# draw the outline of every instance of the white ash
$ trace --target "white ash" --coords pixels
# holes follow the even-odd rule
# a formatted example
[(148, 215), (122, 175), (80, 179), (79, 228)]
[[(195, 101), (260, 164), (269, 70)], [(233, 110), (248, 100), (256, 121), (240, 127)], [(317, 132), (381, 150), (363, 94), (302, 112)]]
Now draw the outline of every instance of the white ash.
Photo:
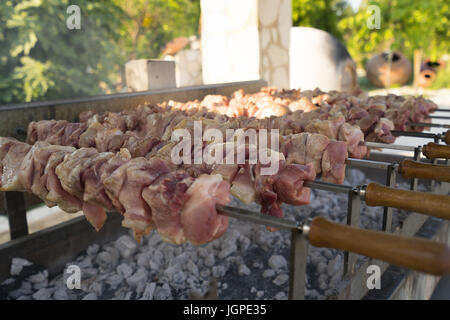
[(19, 275), (22, 270), (24, 266), (29, 266), (32, 264), (31, 262), (21, 258), (13, 258), (10, 270), (10, 274), (13, 276), (15, 275)]
[(138, 245), (136, 241), (128, 235), (124, 235), (117, 239), (115, 243), (115, 248), (119, 251), (121, 256), (126, 259), (130, 257), (132, 255), (137, 251)]
[(129, 278), (133, 273), (133, 269), (129, 264), (125, 263), (121, 263), (116, 269), (117, 273), (121, 275), (121, 276), (125, 278)]
[(97, 297), (96, 293), (92, 292), (87, 294), (83, 297), (82, 301), (83, 300), (97, 300)]
[(286, 274), (281, 274), (277, 276), (273, 281), (273, 283), (277, 285), (278, 286), (284, 285), (288, 280), (289, 278), (290, 277)]
[(287, 267), (287, 262), (285, 258), (283, 256), (279, 255), (274, 255), (269, 258), (268, 264), (272, 269), (276, 270)]
[(246, 275), (247, 276), (251, 274), (251, 270), (244, 264), (240, 264), (242, 265), (239, 265), (238, 270), (238, 274), (242, 276), (242, 275)]
[(273, 277), (275, 275), (275, 271), (271, 269), (268, 269), (263, 272), (263, 277), (266, 278)]
[[(224, 236), (208, 244), (197, 246), (188, 243), (181, 245), (173, 245), (162, 241), (157, 232), (144, 236), (139, 244), (132, 239), (131, 232), (103, 245), (91, 244), (86, 251), (67, 265), (76, 264), (81, 268), (82, 284), (81, 289), (68, 289), (66, 283), (69, 275), (64, 272), (49, 279), (48, 274), (43, 270), (22, 276), (25, 269), (34, 266), (24, 260), (14, 259), (11, 268), (11, 278), (0, 284), (0, 298), (2, 293), (2, 288), (7, 288), (6, 299), (97, 299), (101, 300), (116, 299), (150, 300), (155, 299), (188, 299), (191, 293), (196, 292), (220, 299), (288, 299), (288, 265), (290, 249), (290, 232), (283, 231), (269, 232), (264, 226), (240, 221), (230, 218), (230, 225)], [(307, 260), (308, 264), (306, 299), (323, 299), (335, 296), (343, 275), (344, 252), (337, 250), (309, 246)], [(317, 190), (311, 190), (311, 203), (307, 206), (298, 207), (283, 205), (283, 210), (287, 218), (302, 221), (308, 217), (322, 216), (340, 223), (346, 223), (347, 195)], [(377, 230), (381, 228), (383, 209), (379, 207), (368, 207), (362, 203), (360, 221), (361, 227)], [(355, 186), (370, 182), (360, 170), (348, 170), (345, 184)], [(394, 228), (408, 215), (404, 212), (394, 209), (393, 220)], [(218, 285), (216, 290), (211, 290), (211, 280), (216, 280)], [(258, 211), (260, 206), (253, 204), (245, 208)], [(231, 205), (245, 207), (234, 198)], [(409, 187), (405, 184), (399, 186), (406, 189)]]
[(91, 245), (87, 248), (86, 252), (88, 256), (95, 256), (98, 252), (100, 248), (101, 247), (97, 244), (93, 244)]
[(142, 294), (141, 300), (152, 300), (153, 298), (156, 287), (156, 283), (154, 282), (150, 282), (152, 283), (148, 283), (145, 285), (145, 289), (143, 295)]

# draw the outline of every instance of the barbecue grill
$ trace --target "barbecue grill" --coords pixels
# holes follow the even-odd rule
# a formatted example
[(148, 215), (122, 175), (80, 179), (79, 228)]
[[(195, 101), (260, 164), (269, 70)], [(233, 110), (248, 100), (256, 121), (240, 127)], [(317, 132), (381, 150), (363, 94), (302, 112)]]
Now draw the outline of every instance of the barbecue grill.
[[(432, 179), (432, 192), (446, 194), (450, 191), (446, 183), (434, 181), (449, 181), (448, 172), (444, 166), (448, 162), (436, 160), (442, 158), (448, 159), (448, 151), (436, 144), (442, 141), (450, 144), (450, 134), (445, 132), (440, 134), (394, 131), (395, 135), (410, 136), (433, 140), (435, 144), (426, 144), (419, 146), (390, 145), (366, 142), (366, 147), (400, 150), (414, 152), (414, 160), (422, 163), (399, 162), (403, 158), (381, 154), (373, 154), (370, 160), (348, 159), (347, 164), (354, 167), (362, 168), (368, 172), (382, 172), (385, 186), (371, 184), (364, 186), (350, 186), (319, 182), (304, 182), (308, 187), (347, 195), (347, 227), (359, 227), (361, 202), (365, 200), (368, 205), (380, 206), (384, 205), (382, 231), (412, 236), (422, 229), (432, 230), (426, 235), (430, 238), (448, 236), (449, 222), (434, 219), (422, 214), (411, 213), (402, 224), (400, 229), (392, 230), (392, 206), (396, 205), (395, 200), (388, 197), (383, 200), (368, 196), (376, 190), (396, 192), (406, 192), (387, 188), (394, 188), (399, 175), (406, 179), (410, 179), (410, 195), (417, 195), (418, 178)], [(24, 257), (48, 268), (51, 274), (61, 271), (65, 264), (73, 259), (93, 241), (101, 244), (125, 232), (120, 225), (120, 215), (111, 214), (104, 227), (97, 234), (82, 216), (53, 227), (29, 235), (25, 210), (42, 201), (30, 195), (17, 192), (7, 192), (0, 195), (0, 199), (4, 204), (3, 209), (9, 218), (11, 241), (0, 246), (0, 280), (6, 279), (12, 257)], [(242, 89), (250, 93), (255, 92), (265, 85), (264, 80), (144, 92), (119, 94), (79, 99), (11, 105), (0, 108), (1, 116), (0, 136), (5, 137), (12, 136), (23, 141), (26, 136), (26, 128), (30, 121), (57, 119), (76, 121), (79, 113), (84, 111), (93, 110), (99, 113), (133, 108), (142, 103), (158, 103), (169, 100), (186, 101), (201, 98), (209, 94), (231, 95), (235, 90)], [(319, 221), (307, 221), (302, 224), (286, 219), (275, 219), (241, 209), (223, 206), (218, 208), (220, 213), (239, 219), (292, 231), (289, 299), (303, 299), (305, 295), (306, 260), (309, 240), (315, 246), (321, 242), (308, 239), (313, 226), (322, 224), (332, 228), (342, 227)], [(356, 262), (358, 254), (346, 252), (344, 261), (345, 279), (339, 298), (344, 299), (361, 299), (367, 295), (368, 290), (365, 284), (366, 270), (371, 261), (358, 266)], [(427, 198), (435, 197), (443, 205), (428, 208), (424, 205), (416, 204), (415, 208), (421, 207), (422, 212), (446, 219), (450, 218), (448, 199), (432, 193), (423, 193), (419, 195)], [(403, 275), (403, 280), (423, 281), (424, 276), (419, 277), (415, 272)], [(410, 123), (411, 126), (437, 127), (447, 129), (448, 125), (438, 124)], [(387, 263), (376, 261), (383, 272), (388, 273), (391, 267)], [(435, 168), (439, 174), (430, 174), (430, 170), (426, 170), (426, 165), (442, 165)], [(395, 287), (397, 293), (406, 289), (401, 284)], [(429, 156), (430, 160), (421, 159), (422, 153)], [(440, 273), (432, 268), (423, 271)], [(416, 168), (424, 168), (422, 175)], [(386, 293), (386, 297), (392, 297), (392, 294)], [(410, 176), (411, 169), (416, 173)], [(415, 265), (412, 256), (411, 265)], [(438, 115), (429, 117), (437, 119)]]

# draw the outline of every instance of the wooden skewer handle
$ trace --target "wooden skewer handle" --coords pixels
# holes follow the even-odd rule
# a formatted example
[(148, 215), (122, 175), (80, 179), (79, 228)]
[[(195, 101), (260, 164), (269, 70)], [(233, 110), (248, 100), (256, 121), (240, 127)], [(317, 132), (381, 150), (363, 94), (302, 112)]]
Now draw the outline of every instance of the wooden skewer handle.
[(444, 136), (444, 142), (448, 145), (450, 145), (450, 130), (447, 130), (447, 131)]
[(450, 248), (441, 243), (418, 238), (413, 238), (375, 231), (356, 228), (332, 222), (322, 217), (317, 217), (312, 220), (308, 237), (311, 244), (317, 247), (322, 247), (339, 249), (356, 253), (384, 261), (392, 264), (436, 275), (445, 275), (450, 274)]
[(415, 178), (435, 180), (447, 182), (450, 182), (450, 167), (445, 165), (440, 165), (430, 164), (406, 159), (401, 162), (398, 171), (404, 178)]
[(427, 143), (429, 144), (423, 146), (422, 151), (423, 154), (429, 159), (442, 158), (446, 159), (450, 159), (450, 146), (447, 146), (434, 143)]
[(410, 191), (391, 188), (375, 183), (371, 183), (366, 187), (364, 198), (368, 206), (381, 206), (392, 207), (425, 214), (428, 215), (445, 219), (450, 219), (450, 196), (433, 194), (424, 192)]

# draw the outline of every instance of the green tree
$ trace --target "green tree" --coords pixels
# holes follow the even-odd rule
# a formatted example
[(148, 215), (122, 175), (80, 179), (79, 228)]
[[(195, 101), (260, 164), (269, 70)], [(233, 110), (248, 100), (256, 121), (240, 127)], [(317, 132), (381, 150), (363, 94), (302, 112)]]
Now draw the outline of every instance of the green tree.
[(342, 0), (292, 0), (293, 22), (293, 26), (299, 26), (312, 27), (326, 31), (338, 38), (342, 40), (342, 32), (338, 26), (339, 21), (345, 16), (351, 14), (351, 8), (346, 1)]
[[(63, 0), (1, 0), (0, 5), (0, 104), (95, 95), (113, 91), (118, 81), (122, 81), (120, 76), (124, 71), (124, 64), (127, 60), (137, 58), (155, 58), (159, 56), (162, 47), (174, 37), (187, 36), (198, 33), (200, 10), (199, 0), (79, 0), (75, 1)], [(66, 12), (68, 5), (77, 4), (81, 10), (81, 30), (69, 30), (66, 25), (66, 19), (71, 15)]]
[[(338, 25), (344, 34), (344, 39), (351, 54), (358, 62), (363, 63), (373, 54), (387, 49), (397, 49), (412, 59), (414, 50), (418, 49), (422, 50), (426, 56), (436, 59), (448, 52), (450, 35), (449, 22), (450, 17), (449, 2), (445, 0), (412, 1), (408, 0), (389, 0), (369, 1), (365, 0), (356, 14), (341, 20)], [(373, 12), (367, 9), (369, 5), (375, 5), (379, 7), (381, 16), (380, 29), (369, 29), (367, 22)]]
[(176, 37), (189, 36), (198, 34), (198, 30), (200, 15), (200, 0), (130, 0), (126, 1), (120, 0), (114, 0), (115, 4), (120, 7), (125, 13), (120, 30), (121, 37), (120, 46), (125, 49), (125, 54), (128, 59), (153, 58), (158, 57), (165, 44)]
[(113, 26), (120, 23), (116, 16), (121, 10), (115, 6), (105, 5), (108, 1), (95, 1), (81, 0), (77, 2), (81, 9), (81, 30), (69, 30), (66, 25), (66, 20), (69, 16), (66, 11), (70, 4), (68, 0), (28, 0), (24, 1), (0, 1), (0, 103), (8, 103), (38, 100), (44, 97), (48, 99), (97, 94), (103, 92), (98, 85), (100, 81), (111, 82), (110, 77), (117, 67), (113, 64), (117, 58), (113, 43), (120, 37)]

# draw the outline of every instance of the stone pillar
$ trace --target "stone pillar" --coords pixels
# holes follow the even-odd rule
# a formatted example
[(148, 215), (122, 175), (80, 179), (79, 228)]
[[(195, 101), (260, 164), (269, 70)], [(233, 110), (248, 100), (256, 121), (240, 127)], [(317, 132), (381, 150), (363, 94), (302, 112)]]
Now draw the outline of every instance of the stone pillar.
[(292, 9), (290, 0), (201, 0), (202, 16), (202, 54), (203, 76), (204, 83), (217, 83), (263, 79), (267, 81), (269, 85), (284, 88), (289, 88), (289, 45), (290, 29), (292, 25)]
[(259, 20), (260, 50), (261, 62), (260, 69), (262, 74), (262, 78), (267, 81), (269, 85), (281, 88), (289, 88), (289, 58), (290, 36), (290, 29), (292, 26), (292, 13), (291, 0), (259, 0), (258, 9)]

